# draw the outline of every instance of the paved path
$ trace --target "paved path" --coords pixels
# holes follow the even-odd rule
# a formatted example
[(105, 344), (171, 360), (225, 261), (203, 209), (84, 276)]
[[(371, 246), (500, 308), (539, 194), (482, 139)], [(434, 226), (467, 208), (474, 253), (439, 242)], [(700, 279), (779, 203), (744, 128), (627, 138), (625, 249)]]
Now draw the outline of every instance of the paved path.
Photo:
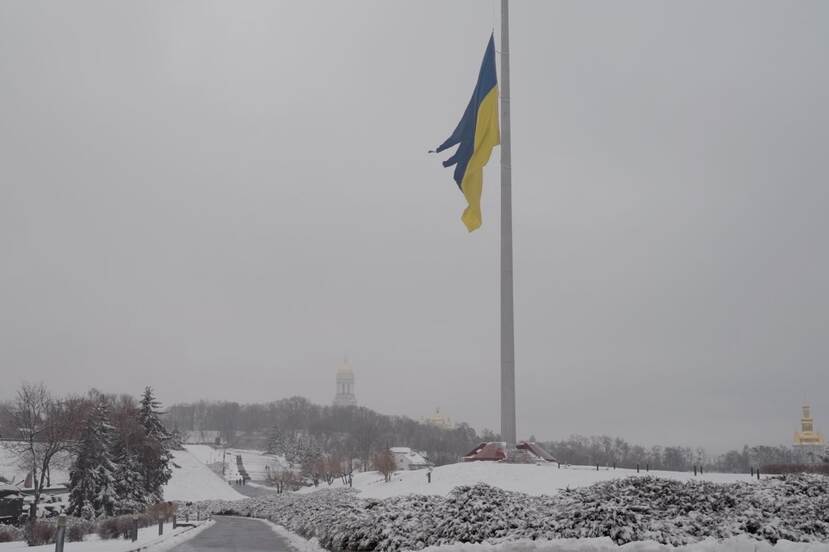
[(273, 532), (267, 524), (255, 519), (234, 517), (214, 516), (216, 523), (189, 540), (174, 548), (170, 552), (194, 552), (202, 550), (207, 550), (217, 552), (289, 552), (293, 550), (284, 539)]

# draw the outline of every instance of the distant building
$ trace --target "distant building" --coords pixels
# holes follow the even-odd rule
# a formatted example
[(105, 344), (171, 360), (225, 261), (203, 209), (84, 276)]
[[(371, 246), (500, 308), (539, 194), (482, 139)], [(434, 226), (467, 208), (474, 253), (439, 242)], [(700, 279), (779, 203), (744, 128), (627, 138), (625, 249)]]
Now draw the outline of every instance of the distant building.
[(444, 429), (454, 429), (454, 425), (451, 420), (451, 419), (445, 416), (440, 413), (440, 407), (436, 408), (436, 409), (434, 414), (428, 417), (421, 420), (423, 423)]
[(804, 405), (802, 408), (801, 431), (795, 433), (793, 447), (799, 461), (807, 463), (816, 463), (821, 461), (827, 450), (826, 443), (822, 435), (815, 431), (810, 406)]
[(355, 379), (353, 371), (346, 359), (336, 373), (336, 392), (333, 404), (335, 406), (356, 406), (357, 402), (354, 390)]
[(409, 470), (425, 469), (431, 467), (432, 465), (421, 453), (415, 452), (410, 448), (406, 447), (392, 447), (390, 451), (394, 457), (396, 465), (396, 470), (400, 471)]

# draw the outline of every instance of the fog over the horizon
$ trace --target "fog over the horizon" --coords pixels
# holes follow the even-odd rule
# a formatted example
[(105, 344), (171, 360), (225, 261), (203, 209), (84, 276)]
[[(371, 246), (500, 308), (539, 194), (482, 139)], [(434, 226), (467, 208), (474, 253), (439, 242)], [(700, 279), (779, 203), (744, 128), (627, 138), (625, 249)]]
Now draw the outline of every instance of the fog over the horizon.
[[(498, 150), (484, 175), (483, 228), (468, 235), (459, 219), (465, 203), (439, 157), (425, 153), (449, 135), (467, 103), (490, 30), (498, 25), (494, 2), (270, 2), (51, 2), (10, 0), (0, 4), (0, 400), (11, 399), (21, 381), (44, 381), (54, 392), (82, 392), (89, 388), (137, 394), (150, 383), (166, 404), (207, 398), (257, 403), (300, 394), (322, 404), (332, 401), (335, 369), (347, 355), (356, 373), (359, 403), (385, 413), (424, 417), (435, 409), (480, 428), (499, 429)], [(710, 447), (790, 443), (803, 402), (812, 403), (817, 430), (829, 433), (829, 168), (829, 2), (812, 1), (516, 2), (511, 6), (518, 434), (556, 440), (572, 433), (618, 435), (635, 442)]]

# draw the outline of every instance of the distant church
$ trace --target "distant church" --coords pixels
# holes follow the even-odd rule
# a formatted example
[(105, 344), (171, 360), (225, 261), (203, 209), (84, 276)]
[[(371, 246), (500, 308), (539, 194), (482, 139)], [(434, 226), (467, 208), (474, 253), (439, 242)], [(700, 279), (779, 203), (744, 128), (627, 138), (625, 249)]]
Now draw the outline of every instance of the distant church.
[(439, 406), (433, 415), (426, 418), (421, 418), (421, 423), (428, 425), (434, 426), (443, 429), (450, 430), (455, 427), (450, 418), (445, 416), (441, 414)]
[(802, 406), (801, 431), (795, 433), (794, 442), (794, 449), (801, 462), (812, 463), (819, 462), (827, 450), (825, 441), (822, 435), (814, 430), (814, 422), (811, 413), (810, 405)]
[(336, 394), (333, 403), (334, 406), (357, 406), (357, 401), (354, 392), (355, 377), (352, 368), (346, 359), (336, 373)]

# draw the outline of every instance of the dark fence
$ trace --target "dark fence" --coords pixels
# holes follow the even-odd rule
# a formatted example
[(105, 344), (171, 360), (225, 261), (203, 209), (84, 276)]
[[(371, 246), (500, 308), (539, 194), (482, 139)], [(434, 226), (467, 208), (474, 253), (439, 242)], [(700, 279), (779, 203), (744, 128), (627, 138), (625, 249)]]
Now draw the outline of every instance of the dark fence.
[(782, 474), (805, 473), (809, 473), (829, 475), (829, 463), (825, 463), (821, 464), (772, 464), (760, 466), (761, 471), (766, 474)]

